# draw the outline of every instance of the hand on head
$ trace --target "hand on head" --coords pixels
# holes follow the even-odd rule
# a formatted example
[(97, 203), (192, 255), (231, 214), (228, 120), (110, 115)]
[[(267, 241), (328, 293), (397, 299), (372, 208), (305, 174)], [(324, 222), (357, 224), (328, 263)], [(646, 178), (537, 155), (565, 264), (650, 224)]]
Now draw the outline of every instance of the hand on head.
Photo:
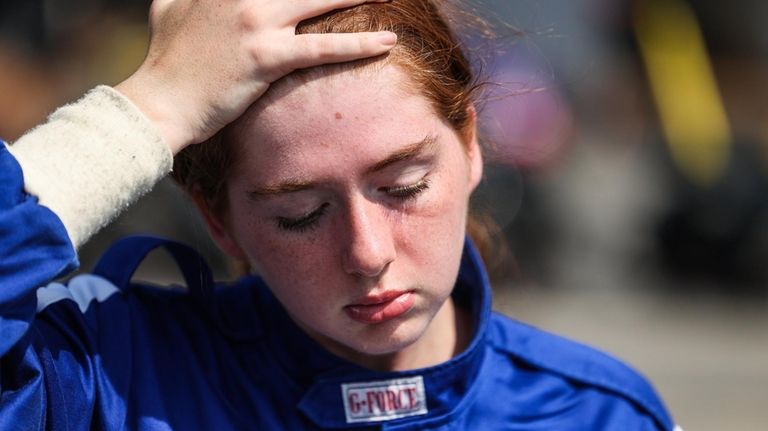
[(150, 12), (150, 44), (146, 59), (134, 74), (116, 87), (139, 107), (158, 128), (166, 144), (176, 153), (188, 145), (203, 141), (240, 115), (267, 90), (271, 83), (294, 70), (326, 63), (341, 62), (383, 54), (395, 45), (396, 36), (389, 32), (342, 34), (295, 34), (295, 28), (301, 21), (333, 10), (370, 2), (379, 2), (383, 0), (154, 0)]

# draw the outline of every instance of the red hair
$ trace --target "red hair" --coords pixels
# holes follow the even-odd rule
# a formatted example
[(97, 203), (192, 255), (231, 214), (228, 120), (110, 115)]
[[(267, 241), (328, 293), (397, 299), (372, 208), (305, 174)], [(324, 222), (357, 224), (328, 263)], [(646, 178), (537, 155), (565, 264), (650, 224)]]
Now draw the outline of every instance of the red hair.
[[(415, 90), (429, 100), (438, 115), (445, 119), (460, 136), (469, 137), (474, 131), (474, 122), (471, 114), (479, 85), (459, 40), (452, 30), (447, 17), (468, 16), (457, 9), (449, 15), (450, 2), (446, 0), (437, 1), (429, 0), (394, 0), (387, 3), (366, 4), (332, 12), (303, 22), (297, 28), (297, 33), (344, 33), (388, 30), (398, 34), (398, 43), (383, 59), (401, 68), (408, 75)], [(221, 213), (227, 210), (225, 184), (235, 158), (233, 140), (228, 133), (228, 126), (208, 140), (186, 148), (176, 156), (172, 176), (186, 191), (202, 201), (211, 211)], [(381, 57), (336, 65), (327, 65), (293, 72), (283, 79), (301, 79), (309, 74), (326, 73), (329, 68), (358, 69), (379, 62)], [(471, 219), (468, 225), (469, 233), (482, 249), (489, 243), (488, 229), (482, 228), (483, 224)], [(269, 97), (269, 92), (262, 97)]]

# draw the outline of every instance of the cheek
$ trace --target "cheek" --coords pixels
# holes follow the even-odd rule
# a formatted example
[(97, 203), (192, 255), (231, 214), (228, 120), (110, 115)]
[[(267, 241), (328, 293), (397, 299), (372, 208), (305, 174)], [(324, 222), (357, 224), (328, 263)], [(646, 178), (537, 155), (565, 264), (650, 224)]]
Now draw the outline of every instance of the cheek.
[(340, 297), (330, 290), (342, 283), (338, 275), (338, 265), (334, 266), (326, 242), (313, 237), (300, 240), (286, 240), (282, 234), (273, 230), (269, 233), (253, 236), (256, 240), (249, 244), (247, 252), (251, 259), (254, 270), (262, 277), (273, 293), (294, 318), (313, 328), (322, 326), (323, 322), (328, 321), (342, 304)]
[(411, 259), (415, 267), (438, 273), (443, 269), (452, 269), (453, 263), (459, 260), (463, 246), (466, 224), (469, 194), (466, 181), (460, 181), (461, 175), (442, 176), (433, 180), (434, 188), (433, 193), (420, 209), (404, 217), (400, 233), (401, 253)]
[(262, 277), (273, 293), (294, 318), (313, 328), (320, 327), (332, 317), (344, 303), (344, 296), (339, 294), (344, 290), (345, 282), (344, 275), (330, 241), (330, 235), (322, 229), (299, 235), (286, 234), (269, 225), (264, 226), (257, 222), (252, 224), (252, 230), (245, 234), (248, 242), (245, 246), (255, 271)]
[(302, 286), (312, 285), (317, 286), (317, 281), (327, 276), (322, 270), (329, 268), (331, 259), (328, 252), (327, 241), (323, 239), (323, 229), (299, 235), (295, 235), (279, 231), (271, 221), (262, 219), (247, 208), (232, 203), (232, 214), (241, 215), (232, 220), (231, 229), (234, 239), (247, 256), (253, 269), (257, 273), (273, 288), (302, 290)]
[(331, 267), (332, 259), (327, 240), (323, 241), (320, 230), (307, 235), (296, 236), (283, 234), (275, 229), (270, 228), (271, 232), (266, 232), (254, 237), (255, 241), (250, 245), (248, 252), (260, 274), (270, 286), (318, 286), (320, 280), (327, 277), (327, 269)]

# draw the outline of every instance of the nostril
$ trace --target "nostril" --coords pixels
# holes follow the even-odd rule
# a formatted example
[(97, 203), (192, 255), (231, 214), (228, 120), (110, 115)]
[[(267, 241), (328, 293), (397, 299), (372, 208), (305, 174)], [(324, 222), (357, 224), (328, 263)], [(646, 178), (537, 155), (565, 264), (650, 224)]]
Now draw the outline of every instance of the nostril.
[(370, 235), (370, 231), (368, 235), (359, 235), (351, 241), (344, 257), (344, 265), (345, 269), (348, 273), (366, 277), (376, 277), (383, 273), (395, 257), (392, 239), (388, 234), (382, 235)]
[(386, 271), (393, 258), (379, 250), (362, 250), (358, 248), (351, 247), (344, 260), (345, 271), (354, 275), (366, 277), (377, 277)]

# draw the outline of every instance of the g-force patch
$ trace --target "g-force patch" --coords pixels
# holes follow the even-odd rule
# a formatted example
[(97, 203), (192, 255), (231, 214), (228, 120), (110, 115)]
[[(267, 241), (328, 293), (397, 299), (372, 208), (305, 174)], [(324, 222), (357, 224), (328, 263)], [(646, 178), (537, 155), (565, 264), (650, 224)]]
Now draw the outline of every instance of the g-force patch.
[(422, 375), (409, 378), (342, 384), (341, 387), (347, 423), (377, 422), (424, 414), (428, 412), (426, 401), (426, 395)]

